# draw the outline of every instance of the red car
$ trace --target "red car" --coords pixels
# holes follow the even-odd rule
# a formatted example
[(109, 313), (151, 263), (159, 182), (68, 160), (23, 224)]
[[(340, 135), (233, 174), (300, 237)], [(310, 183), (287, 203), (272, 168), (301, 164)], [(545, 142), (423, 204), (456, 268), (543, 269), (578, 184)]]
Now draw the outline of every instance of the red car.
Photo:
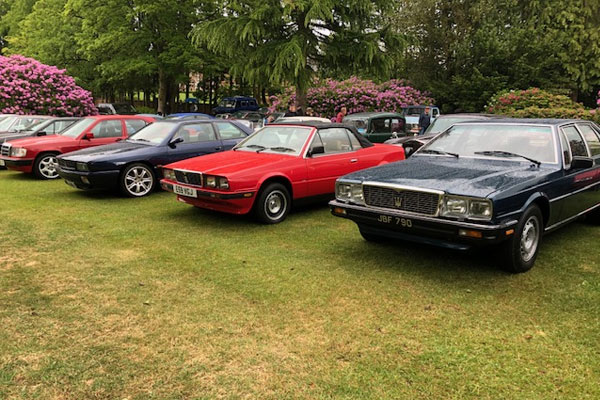
[(60, 177), (56, 171), (57, 161), (56, 156), (62, 154), (85, 148), (112, 143), (125, 138), (154, 121), (153, 117), (131, 115), (131, 116), (112, 115), (108, 116), (92, 116), (84, 118), (74, 124), (59, 134), (12, 140), (3, 144), (0, 149), (0, 166), (4, 165), (9, 169), (29, 173), (34, 173), (39, 179), (54, 179)]
[(338, 124), (314, 122), (293, 124), (271, 124), (239, 143), (233, 150), (172, 163), (163, 168), (162, 188), (177, 194), (178, 200), (197, 207), (235, 214), (246, 214), (253, 211), (261, 222), (272, 224), (284, 221), (294, 201), (333, 196), (336, 178), (355, 171), (404, 159), (404, 150), (398, 146), (370, 143), (357, 132), (354, 127)]

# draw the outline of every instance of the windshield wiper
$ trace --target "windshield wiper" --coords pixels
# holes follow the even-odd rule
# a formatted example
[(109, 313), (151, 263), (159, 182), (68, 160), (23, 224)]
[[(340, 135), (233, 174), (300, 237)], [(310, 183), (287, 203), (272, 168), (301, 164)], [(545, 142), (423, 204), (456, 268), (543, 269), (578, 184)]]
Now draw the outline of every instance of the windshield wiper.
[(436, 154), (447, 155), (452, 156), (456, 158), (459, 158), (459, 154), (440, 150), (430, 149), (423, 149), (425, 150), (421, 150), (420, 153), (431, 153)]
[(249, 145), (245, 146), (237, 147), (233, 150), (236, 150), (242, 148), (249, 148), (258, 149), (257, 152), (257, 153), (259, 152), (268, 149), (264, 146), (258, 145), (256, 145), (252, 144), (254, 145)]
[[(272, 147), (268, 148), (268, 150), (278, 151), (283, 152), (296, 152), (296, 150), (291, 148), (278, 146), (276, 147)], [(258, 151), (262, 151), (267, 150), (267, 149), (262, 149)]]
[(496, 156), (515, 157), (522, 158), (531, 162), (539, 166), (541, 165), (541, 162), (532, 158), (522, 155), (515, 153), (504, 151), (495, 150), (493, 151), (484, 151), (474, 152), (474, 154), (490, 156)]

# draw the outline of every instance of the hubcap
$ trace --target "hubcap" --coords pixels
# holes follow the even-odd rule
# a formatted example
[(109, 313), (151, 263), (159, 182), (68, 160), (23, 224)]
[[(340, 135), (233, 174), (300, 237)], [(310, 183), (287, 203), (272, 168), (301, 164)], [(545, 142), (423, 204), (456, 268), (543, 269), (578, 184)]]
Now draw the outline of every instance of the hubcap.
[(134, 167), (128, 171), (125, 177), (125, 185), (128, 192), (135, 196), (143, 196), (150, 192), (153, 184), (153, 180), (151, 172), (145, 168), (141, 167)]
[(526, 222), (523, 228), (520, 244), (521, 258), (522, 256), (523, 261), (527, 262), (531, 260), (535, 254), (538, 246), (539, 240), (539, 221), (537, 217), (531, 216)]
[(267, 197), (265, 203), (265, 210), (268, 217), (273, 220), (280, 218), (283, 213), (285, 213), (287, 205), (287, 201), (285, 195), (281, 191), (277, 190), (270, 193)]
[(57, 161), (55, 156), (44, 156), (40, 161), (39, 166), (39, 170), (42, 175), (46, 178), (51, 179), (57, 178), (58, 174), (56, 170), (57, 165)]

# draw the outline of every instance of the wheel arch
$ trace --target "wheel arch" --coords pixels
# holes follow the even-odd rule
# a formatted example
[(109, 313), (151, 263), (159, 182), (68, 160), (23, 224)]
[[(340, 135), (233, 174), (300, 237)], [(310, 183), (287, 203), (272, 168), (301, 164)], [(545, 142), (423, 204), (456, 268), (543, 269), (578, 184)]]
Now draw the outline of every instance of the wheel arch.
[(550, 219), (550, 201), (548, 197), (545, 193), (537, 192), (532, 195), (527, 201), (524, 206), (522, 211), (524, 212), (529, 206), (533, 205), (537, 205), (540, 209), (542, 213), (543, 223), (545, 229)]
[(257, 194), (267, 185), (271, 183), (279, 183), (283, 185), (288, 189), (291, 198), (293, 201), (293, 189), (291, 181), (288, 177), (280, 174), (275, 175), (267, 176), (259, 183), (258, 187)]

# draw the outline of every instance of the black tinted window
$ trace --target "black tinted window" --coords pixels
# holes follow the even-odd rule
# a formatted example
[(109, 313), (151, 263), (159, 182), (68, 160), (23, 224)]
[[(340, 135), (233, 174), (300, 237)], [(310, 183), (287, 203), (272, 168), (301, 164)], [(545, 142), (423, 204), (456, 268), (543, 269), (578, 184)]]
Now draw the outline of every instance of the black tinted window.
[(586, 125), (578, 125), (579, 128), (584, 137), (584, 138), (587, 143), (592, 156), (600, 155), (600, 141), (596, 132), (590, 125), (584, 124)]
[(584, 140), (583, 139), (577, 130), (574, 126), (570, 126), (562, 129), (568, 141), (572, 156), (580, 156), (587, 157), (588, 155)]

